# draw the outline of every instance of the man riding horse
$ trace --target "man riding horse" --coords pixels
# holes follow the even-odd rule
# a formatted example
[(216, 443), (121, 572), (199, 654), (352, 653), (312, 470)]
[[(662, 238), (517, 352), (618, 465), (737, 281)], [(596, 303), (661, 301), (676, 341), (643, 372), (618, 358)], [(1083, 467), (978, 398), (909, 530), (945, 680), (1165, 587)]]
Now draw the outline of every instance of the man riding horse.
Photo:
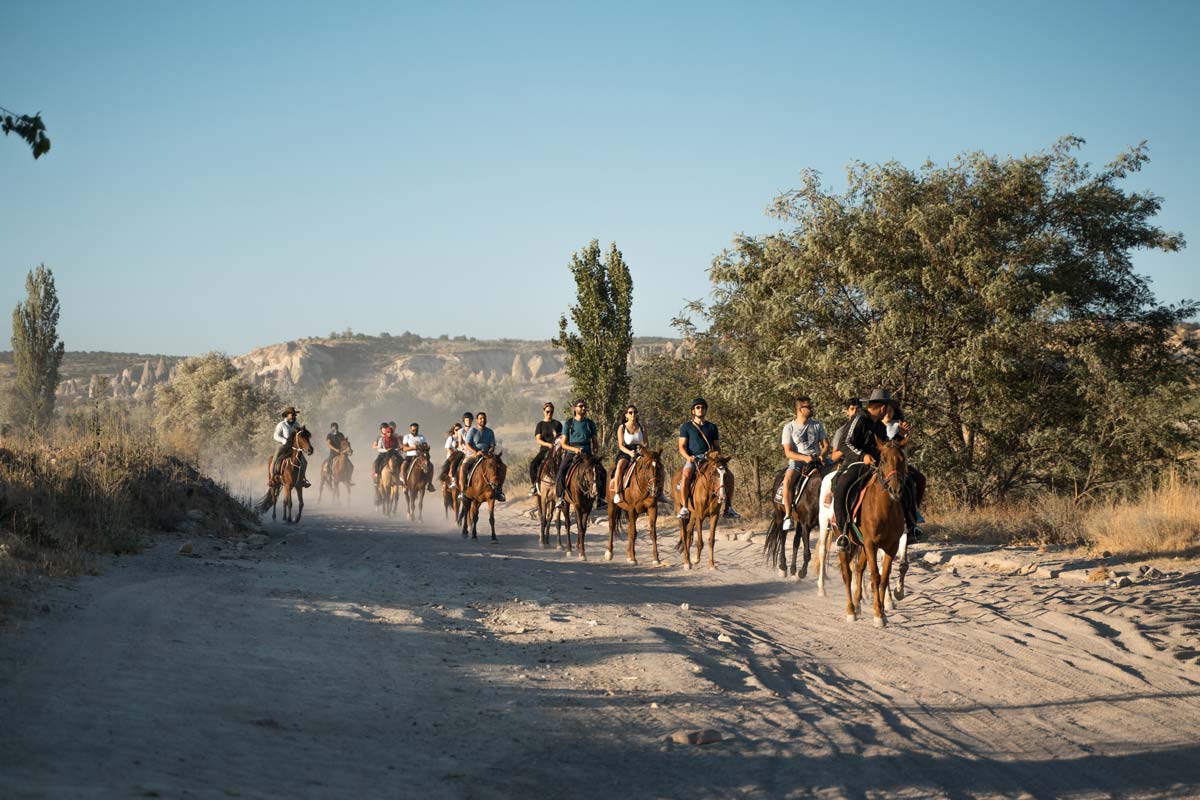
[[(459, 484), (465, 490), (472, 466), (481, 457), (494, 450), (496, 443), (494, 431), (487, 426), (487, 413), (480, 411), (476, 417), (476, 425), (470, 429), (464, 440), (468, 454), (459, 469)], [(507, 499), (501, 490), (497, 489), (492, 493), (496, 501), (503, 502)]]
[[(678, 442), (678, 451), (685, 462), (682, 476), (681, 497), (685, 499), (681, 506), (677, 516), (682, 520), (688, 519), (692, 513), (686, 502), (691, 495), (691, 486), (698, 463), (705, 461), (710, 451), (719, 451), (719, 434), (717, 426), (706, 419), (707, 403), (704, 398), (698, 397), (691, 402), (691, 418), (680, 427)], [(724, 515), (729, 518), (736, 519), (741, 517), (731, 506), (732, 496), (732, 475), (726, 470), (726, 503)]]
[[(293, 406), (289, 406), (282, 413), (283, 418), (274, 429), (273, 438), (280, 445), (269, 462), (268, 486), (274, 486), (278, 481), (278, 471), (283, 459), (291, 454), (295, 433), (303, 427), (298, 423), (298, 412)], [(304, 488), (308, 488), (312, 485), (306, 478), (302, 484)]]
[[(837, 547), (845, 547), (849, 541), (846, 535), (848, 521), (851, 515), (847, 507), (852, 490), (855, 497), (871, 476), (880, 456), (877, 440), (887, 442), (889, 438), (887, 428), (882, 419), (892, 399), (890, 392), (879, 387), (867, 398), (866, 410), (860, 409), (850, 421), (842, 447), (845, 454), (834, 484), (834, 513), (839, 532)], [(899, 424), (895, 440), (901, 444), (905, 444), (910, 426), (906, 421)]]
[[(594, 454), (597, 448), (597, 429), (594, 421), (587, 417), (587, 403), (581, 399), (577, 399), (573, 405), (573, 417), (568, 419), (564, 428), (565, 440), (562, 446), (564, 454), (560, 464), (556, 480), (556, 507), (565, 509), (565, 482), (572, 465), (578, 456), (585, 454)], [(595, 465), (597, 486), (603, 487), (607, 479), (605, 468), (597, 461)], [(605, 504), (603, 498), (598, 498), (597, 508), (602, 508)]]
[[(419, 433), (419, 423), (411, 422), (409, 428), (409, 433), (404, 436), (401, 443), (404, 459), (399, 483), (403, 487), (407, 487), (407, 480), (411, 467), (419, 454), (421, 446), (428, 449), (429, 445), (425, 436)], [(431, 474), (425, 487), (426, 491), (434, 491)]]
[(782, 530), (789, 531), (793, 529), (792, 505), (793, 488), (796, 478), (810, 465), (816, 465), (819, 470), (822, 466), (829, 444), (827, 433), (822, 423), (814, 419), (812, 400), (803, 394), (795, 399), (795, 418), (783, 427), (781, 443), (787, 463), (782, 486), (784, 515)]
[[(324, 469), (329, 475), (333, 475), (333, 462), (336, 457), (345, 453), (347, 454), (352, 450), (348, 438), (340, 431), (338, 423), (333, 422), (326, 437), (326, 441), (329, 451)], [(348, 481), (348, 485), (353, 486), (354, 484)]]
[(562, 433), (562, 423), (554, 419), (554, 404), (548, 401), (543, 406), (543, 420), (536, 425), (534, 438), (538, 445), (538, 450), (529, 465), (529, 473), (531, 484), (529, 496), (536, 496), (538, 492), (539, 475), (543, 464), (547, 457), (551, 452), (558, 438)]
[(380, 474), (385, 462), (391, 453), (397, 451), (400, 445), (399, 440), (395, 434), (394, 427), (387, 422), (381, 422), (379, 436), (372, 445), (372, 449), (378, 453), (374, 463), (372, 477), (375, 484), (379, 483)]

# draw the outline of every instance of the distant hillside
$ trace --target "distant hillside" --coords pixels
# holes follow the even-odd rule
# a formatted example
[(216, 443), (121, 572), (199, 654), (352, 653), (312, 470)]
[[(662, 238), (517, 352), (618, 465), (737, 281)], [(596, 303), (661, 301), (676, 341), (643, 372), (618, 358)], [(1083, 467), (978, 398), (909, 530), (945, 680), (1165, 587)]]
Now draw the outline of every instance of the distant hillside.
[[(413, 334), (370, 336), (350, 333), (325, 337), (313, 337), (263, 346), (232, 359), (254, 383), (271, 387), (285, 397), (323, 391), (334, 380), (344, 391), (377, 393), (411, 383), (451, 376), (490, 385), (502, 382), (524, 396), (550, 396), (566, 391), (571, 383), (564, 370), (563, 353), (545, 341), (501, 340), (476, 340), (465, 337), (422, 338)], [(184, 357), (155, 354), (68, 351), (63, 358), (59, 402), (68, 406), (100, 395), (150, 399), (154, 386), (170, 378), (174, 368)], [(630, 359), (633, 364), (653, 355), (678, 355), (680, 342), (656, 337), (636, 339)], [(0, 386), (12, 380), (13, 368), (12, 352), (0, 352)]]

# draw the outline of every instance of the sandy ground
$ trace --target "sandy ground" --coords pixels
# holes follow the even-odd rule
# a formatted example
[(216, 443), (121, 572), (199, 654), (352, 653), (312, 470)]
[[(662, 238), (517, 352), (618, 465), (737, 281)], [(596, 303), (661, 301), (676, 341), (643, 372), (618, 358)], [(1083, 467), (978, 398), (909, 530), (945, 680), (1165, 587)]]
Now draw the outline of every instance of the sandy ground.
[[(420, 526), (310, 505), (299, 528), (270, 527), (272, 542), (258, 550), (194, 535), (196, 558), (176, 555), (183, 538), (164, 536), (144, 555), (114, 559), (99, 574), (25, 596), (0, 630), (0, 797), (556, 797), (589, 798), (827, 797), (1187, 797), (1200, 795), (1200, 572), (1170, 572), (1122, 589), (1030, 575), (968, 559), (914, 565), (906, 597), (884, 631), (844, 622), (841, 579), (820, 599), (813, 579), (783, 581), (763, 566), (758, 542), (718, 541), (719, 571), (684, 573), (667, 535), (667, 568), (649, 567), (648, 542), (639, 566), (603, 561), (599, 535), (593, 535), (587, 564), (539, 548), (523, 502), (511, 502), (501, 515), (499, 545), (464, 540), (440, 519)], [(670, 742), (670, 733), (719, 730), (723, 740), (703, 746)]]

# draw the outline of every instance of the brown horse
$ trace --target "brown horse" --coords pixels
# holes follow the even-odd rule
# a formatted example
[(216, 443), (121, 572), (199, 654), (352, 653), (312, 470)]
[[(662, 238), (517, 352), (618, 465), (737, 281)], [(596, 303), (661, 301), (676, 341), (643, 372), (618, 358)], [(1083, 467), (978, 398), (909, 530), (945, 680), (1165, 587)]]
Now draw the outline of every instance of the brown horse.
[[(257, 506), (259, 513), (264, 513), (268, 507), (272, 512), (272, 520), (276, 519), (276, 508), (280, 493), (284, 494), (284, 523), (299, 523), (304, 506), (303, 495), (303, 486), (307, 461), (305, 456), (311, 456), (313, 452), (310, 433), (303, 425), (289, 437), (288, 444), (291, 448), (291, 453), (278, 466), (280, 479), (271, 485), (266, 495)], [(294, 520), (292, 518), (292, 490), (296, 490), (298, 506)]]
[(458, 521), (458, 495), (457, 488), (451, 488), (451, 483), (452, 479), (449, 473), (445, 473), (439, 479), (441, 486), (441, 491), (443, 502), (445, 518), (450, 520), (452, 513), (454, 519)]
[[(811, 557), (809, 532), (818, 525), (819, 503), (820, 499), (821, 471), (818, 465), (802, 464), (799, 479), (802, 484), (793, 491), (793, 503), (790, 513), (795, 525), (793, 529), (791, 574), (798, 580), (806, 576)], [(786, 514), (781, 501), (782, 485), (786, 470), (780, 470), (775, 476), (772, 498), (773, 518), (767, 531), (764, 546), (764, 552), (770, 565), (778, 565), (780, 577), (787, 577), (789, 572), (786, 550), (787, 533), (781, 528)], [(803, 566), (797, 565), (799, 548), (802, 542), (804, 551)]]
[(389, 517), (395, 514), (398, 507), (400, 492), (400, 474), (402, 457), (395, 451), (389, 452), (379, 475), (379, 480), (376, 490), (376, 501), (384, 515)]
[(690, 549), (694, 536), (696, 545), (695, 565), (700, 563), (703, 551), (703, 522), (709, 519), (709, 570), (715, 570), (715, 538), (719, 520), (725, 505), (726, 475), (729, 458), (722, 456), (717, 450), (710, 450), (705, 459), (696, 464), (688, 498), (682, 497), (683, 470), (678, 470), (673, 478), (677, 511), (686, 506), (690, 509), (690, 517), (680, 520), (680, 541), (677, 547), (684, 555), (686, 571), (693, 568)]
[(327, 486), (331, 488), (335, 504), (340, 500), (340, 485), (345, 484), (347, 495), (347, 503), (351, 502), (351, 479), (354, 467), (348, 456), (353, 454), (352, 448), (348, 446), (332, 458), (332, 469), (329, 460), (322, 463), (319, 487), (318, 502), (322, 499), (324, 490)]
[(567, 506), (565, 515), (567, 548), (568, 555), (572, 552), (571, 527), (571, 509), (574, 507), (578, 529), (578, 541), (579, 559), (586, 561), (585, 538), (591, 512), (599, 495), (596, 476), (596, 471), (599, 461), (589, 453), (579, 453), (564, 480), (564, 499)]
[[(840, 566), (847, 593), (846, 621), (851, 622), (857, 619), (863, 593), (863, 571), (869, 565), (873, 592), (874, 625), (879, 628), (885, 626), (884, 595), (888, 585), (892, 564), (906, 531), (902, 499), (906, 476), (906, 460), (902, 448), (894, 441), (885, 442), (877, 438), (876, 442), (881, 455), (863, 490), (859, 526), (861, 541), (853, 530), (851, 515), (847, 514), (848, 537), (851, 544), (839, 553)], [(883, 553), (882, 567), (878, 565), (877, 555)], [(851, 574), (852, 561), (857, 575)]]
[(538, 493), (537, 507), (539, 518), (539, 542), (543, 548), (548, 548), (550, 544), (549, 534), (552, 523), (557, 526), (558, 550), (563, 549), (562, 534), (564, 512), (556, 506), (555, 484), (557, 472), (561, 461), (563, 451), (557, 447), (552, 449), (540, 466), (537, 485)]
[(478, 457), (477, 461), (463, 471), (463, 478), (467, 485), (461, 487), (462, 519), (462, 535), (467, 538), (469, 530), (471, 539), (477, 539), (477, 528), (480, 512), (484, 503), (488, 504), (492, 543), (498, 541), (495, 531), (494, 509), (496, 494), (502, 491), (507, 469), (499, 453), (488, 453)]
[[(636, 524), (639, 514), (647, 514), (652, 547), (653, 565), (661, 565), (657, 544), (657, 533), (656, 529), (658, 508), (657, 499), (664, 480), (660, 451), (650, 450), (639, 450), (638, 455), (627, 469), (628, 482), (625, 487), (616, 486), (614, 475), (607, 488), (607, 501), (609, 505), (609, 541), (605, 559), (613, 559), (614, 533), (622, 512), (629, 514), (629, 529), (627, 539), (627, 562), (636, 564)], [(612, 498), (618, 493), (623, 497), (620, 504), (614, 503)]]
[(432, 480), (433, 471), (428, 444), (417, 445), (418, 455), (408, 460), (405, 476), (405, 492), (407, 519), (412, 520), (415, 512), (419, 521), (423, 521), (423, 502), (424, 496)]

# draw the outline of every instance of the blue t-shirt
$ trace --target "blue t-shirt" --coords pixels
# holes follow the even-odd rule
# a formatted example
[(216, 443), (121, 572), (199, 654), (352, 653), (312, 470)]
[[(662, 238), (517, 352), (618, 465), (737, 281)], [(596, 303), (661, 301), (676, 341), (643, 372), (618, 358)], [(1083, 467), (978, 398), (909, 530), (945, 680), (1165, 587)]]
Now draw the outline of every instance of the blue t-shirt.
[(477, 427), (472, 427), (467, 435), (467, 443), (477, 450), (486, 452), (495, 445), (495, 435), (491, 428), (485, 427), (481, 429)]
[(597, 431), (595, 423), (590, 419), (577, 420), (568, 417), (564, 430), (567, 436), (567, 444), (580, 448), (585, 452), (591, 452), (591, 441)]
[(695, 456), (706, 454), (710, 449), (710, 445), (715, 448), (718, 444), (718, 427), (710, 421), (705, 421), (698, 428), (691, 419), (682, 425), (678, 437), (687, 439), (686, 449), (689, 454)]

